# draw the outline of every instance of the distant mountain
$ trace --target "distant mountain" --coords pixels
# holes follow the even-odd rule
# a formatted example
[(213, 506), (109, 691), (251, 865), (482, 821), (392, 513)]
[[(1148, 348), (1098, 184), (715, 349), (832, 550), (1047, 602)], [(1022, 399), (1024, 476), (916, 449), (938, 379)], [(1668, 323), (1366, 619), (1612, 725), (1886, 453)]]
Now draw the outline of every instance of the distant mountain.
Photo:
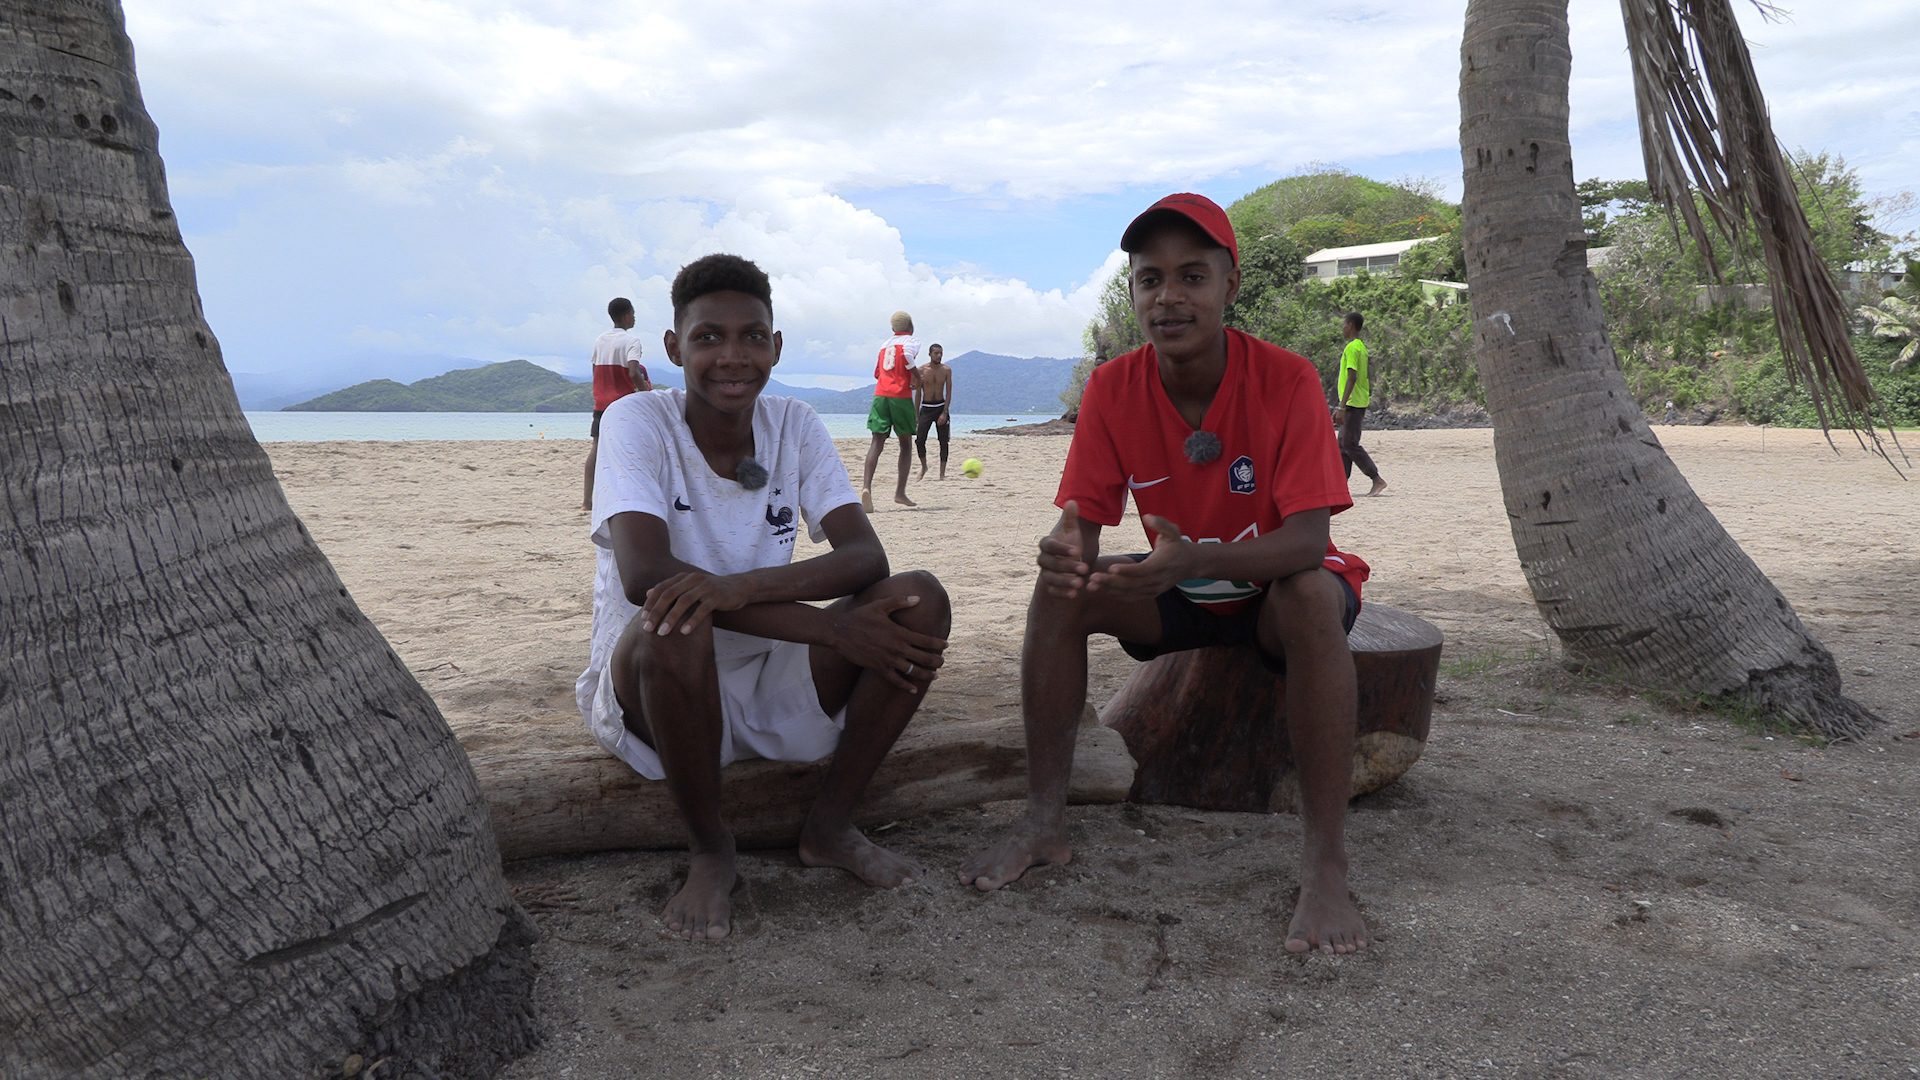
[[(1064, 410), (1058, 394), (1065, 389), (1077, 360), (1072, 358), (1022, 358), (971, 351), (945, 361), (953, 370), (955, 411), (967, 414), (1058, 414)], [(864, 387), (837, 393), (822, 391), (821, 399), (807, 399), (818, 413), (866, 413), (871, 405), (874, 383)]]
[[(299, 401), (284, 393), (270, 404), (249, 405), (243, 392), (243, 406), (254, 408), (282, 406), (284, 411), (419, 412), (591, 412), (593, 405), (589, 382), (571, 378), (521, 359), (447, 372), (406, 384), (387, 378), (374, 379)], [(963, 413), (1054, 414), (1061, 411), (1060, 397), (1076, 361), (1072, 359), (1010, 357), (971, 351), (948, 361), (954, 369), (955, 402)], [(848, 391), (793, 386), (771, 379), (766, 392), (806, 401), (819, 413), (867, 413), (871, 402), (873, 385)], [(684, 372), (666, 361), (647, 366), (657, 386), (684, 387)], [(254, 384), (256, 394), (266, 387)]]
[[(837, 396), (839, 392), (828, 389), (793, 386), (771, 378), (765, 392), (780, 396), (792, 397), (811, 403), (818, 399)], [(650, 378), (656, 387), (670, 387), (684, 389), (684, 371), (665, 360), (646, 365)], [(591, 382), (590, 378), (577, 378), (569, 376), (570, 380), (577, 382)]]
[[(765, 392), (776, 395), (794, 398), (807, 403), (815, 408), (816, 412), (832, 411), (821, 408), (820, 403), (829, 400), (838, 400), (844, 392), (820, 387), (801, 387), (783, 383), (778, 380), (770, 380)], [(861, 411), (865, 411), (864, 405)], [(870, 399), (870, 388), (868, 394)]]
[(594, 408), (591, 387), (524, 360), (516, 360), (470, 369), (452, 371), (404, 385), (389, 379), (370, 380), (287, 407), (283, 411), (427, 412), (590, 412)]
[(408, 382), (457, 369), (482, 367), (486, 361), (443, 354), (358, 354), (330, 358), (323, 367), (260, 372), (231, 370), (231, 378), (243, 409), (264, 411), (280, 409), (356, 383), (381, 377)]

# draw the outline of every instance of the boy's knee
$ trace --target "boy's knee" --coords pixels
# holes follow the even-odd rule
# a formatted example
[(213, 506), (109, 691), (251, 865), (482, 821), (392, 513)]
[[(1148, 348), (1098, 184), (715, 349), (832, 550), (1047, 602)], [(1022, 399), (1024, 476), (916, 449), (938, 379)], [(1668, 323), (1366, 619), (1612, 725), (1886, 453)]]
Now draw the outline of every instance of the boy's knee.
[(1030, 634), (1034, 627), (1042, 627), (1072, 636), (1088, 636), (1092, 635), (1092, 596), (1084, 592), (1076, 597), (1069, 598), (1052, 595), (1040, 579), (1036, 578), (1035, 588), (1029, 604), (1027, 619)]
[(1327, 624), (1338, 630), (1344, 621), (1346, 603), (1345, 592), (1338, 578), (1321, 566), (1275, 581), (1270, 585), (1267, 606), (1289, 623), (1324, 628)]
[(913, 570), (896, 574), (884, 583), (893, 595), (918, 596), (920, 602), (913, 608), (908, 610), (923, 618), (945, 621), (950, 619), (950, 600), (946, 590), (934, 574), (925, 570)]
[(713, 642), (710, 622), (700, 624), (690, 633), (672, 633), (663, 636), (641, 628), (640, 620), (637, 616), (623, 635), (614, 653), (614, 663), (628, 665), (641, 682), (691, 682), (704, 668), (712, 666)]

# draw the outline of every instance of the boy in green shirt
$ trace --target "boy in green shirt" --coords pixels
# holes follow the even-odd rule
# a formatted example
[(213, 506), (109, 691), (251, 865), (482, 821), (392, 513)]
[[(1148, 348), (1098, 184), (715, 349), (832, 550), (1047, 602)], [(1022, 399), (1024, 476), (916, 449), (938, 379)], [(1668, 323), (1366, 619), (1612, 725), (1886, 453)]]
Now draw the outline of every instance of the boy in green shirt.
[(1341, 410), (1338, 442), (1348, 478), (1355, 464), (1373, 482), (1367, 496), (1377, 496), (1387, 487), (1369, 454), (1360, 445), (1364, 409), (1370, 404), (1370, 383), (1367, 348), (1358, 337), (1364, 325), (1364, 315), (1352, 311), (1343, 319), (1343, 333), (1347, 341), (1342, 357), (1337, 386)]

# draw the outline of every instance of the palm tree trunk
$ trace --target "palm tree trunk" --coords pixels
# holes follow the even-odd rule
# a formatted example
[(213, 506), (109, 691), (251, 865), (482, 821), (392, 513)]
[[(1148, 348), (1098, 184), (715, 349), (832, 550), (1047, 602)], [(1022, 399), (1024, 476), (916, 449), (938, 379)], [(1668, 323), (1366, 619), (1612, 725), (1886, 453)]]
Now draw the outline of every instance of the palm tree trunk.
[(0, 0), (0, 492), (10, 523), (0, 545), (0, 1076), (14, 1077), (336, 1076), (350, 1054), (398, 1056), (438, 1075), (483, 1076), (531, 1042), (529, 927), (509, 897), (474, 773), (434, 704), (360, 611), (292, 512), (245, 420), (198, 301), (194, 270), (170, 208), (154, 125), (144, 111), (121, 12), (115, 0)]
[(1640, 682), (1693, 694), (1736, 698), (1769, 715), (1810, 725), (1831, 736), (1859, 736), (1879, 719), (1843, 695), (1835, 663), (1776, 589), (1703, 505), (1661, 446), (1626, 386), (1606, 333), (1603, 309), (1587, 260), (1568, 137), (1569, 43), (1565, 0), (1469, 0), (1462, 51), (1463, 231), (1478, 365), (1495, 429), (1496, 460), (1517, 553), (1537, 604), (1572, 658)]

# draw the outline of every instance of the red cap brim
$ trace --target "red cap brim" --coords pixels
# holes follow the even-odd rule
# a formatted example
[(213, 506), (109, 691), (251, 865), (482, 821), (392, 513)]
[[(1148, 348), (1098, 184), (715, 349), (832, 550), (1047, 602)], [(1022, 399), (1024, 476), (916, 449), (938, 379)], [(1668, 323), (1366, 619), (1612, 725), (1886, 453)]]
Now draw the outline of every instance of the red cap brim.
[(1168, 213), (1180, 215), (1199, 227), (1214, 242), (1227, 249), (1235, 267), (1238, 262), (1237, 239), (1225, 211), (1205, 196), (1191, 193), (1176, 193), (1158, 201), (1134, 219), (1125, 230), (1121, 239), (1121, 249), (1130, 253), (1138, 250), (1151, 226)]

